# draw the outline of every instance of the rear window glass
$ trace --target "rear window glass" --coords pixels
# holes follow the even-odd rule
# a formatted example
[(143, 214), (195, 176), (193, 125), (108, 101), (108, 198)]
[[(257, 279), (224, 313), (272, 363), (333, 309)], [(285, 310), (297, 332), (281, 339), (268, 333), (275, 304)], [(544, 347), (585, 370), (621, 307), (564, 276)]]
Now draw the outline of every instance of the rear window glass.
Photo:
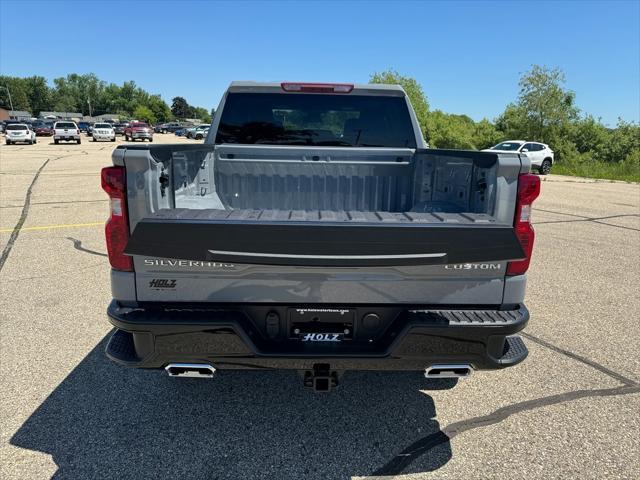
[(72, 129), (77, 127), (76, 126), (74, 123), (70, 122), (59, 122), (56, 124), (56, 128), (68, 129)]
[(403, 97), (320, 94), (238, 93), (230, 93), (226, 100), (215, 143), (331, 146), (416, 148), (415, 137), (406, 102)]
[(11, 124), (6, 127), (8, 131), (9, 130), (26, 130), (29, 128), (25, 125), (21, 124)]
[(106, 129), (112, 128), (111, 124), (105, 123), (98, 123), (100, 124), (95, 124), (93, 128)]
[(514, 151), (518, 150), (518, 149), (522, 144), (523, 143), (515, 142), (504, 142), (492, 147), (493, 150)]

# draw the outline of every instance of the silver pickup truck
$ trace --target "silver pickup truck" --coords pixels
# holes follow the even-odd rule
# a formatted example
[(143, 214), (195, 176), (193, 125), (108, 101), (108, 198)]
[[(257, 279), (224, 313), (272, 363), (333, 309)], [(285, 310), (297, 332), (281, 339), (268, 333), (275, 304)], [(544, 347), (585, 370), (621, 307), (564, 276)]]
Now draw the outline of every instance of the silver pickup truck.
[(106, 313), (115, 330), (107, 346), (107, 355), (122, 366), (164, 369), (170, 376), (209, 377), (224, 369), (293, 369), (303, 371), (304, 384), (320, 392), (332, 389), (344, 370), (422, 370), (428, 378), (465, 377), (474, 371), (504, 368), (523, 361), (528, 351), (518, 334), (530, 317), (523, 303), (534, 234), (530, 221), (531, 205), (540, 192), (540, 178), (529, 173), (529, 160), (518, 154), (428, 149), (408, 98), (399, 86), (373, 85), (233, 82), (221, 100), (204, 145), (124, 145), (114, 149), (112, 166), (102, 170), (102, 186), (111, 199), (111, 216), (105, 228), (113, 297)]

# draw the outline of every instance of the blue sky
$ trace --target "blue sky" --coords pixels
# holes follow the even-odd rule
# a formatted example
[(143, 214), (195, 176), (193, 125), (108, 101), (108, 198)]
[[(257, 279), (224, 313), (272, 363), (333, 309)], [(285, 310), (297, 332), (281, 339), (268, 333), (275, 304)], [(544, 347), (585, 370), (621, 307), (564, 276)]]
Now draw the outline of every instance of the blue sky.
[(517, 96), (519, 75), (535, 63), (561, 67), (567, 76), (567, 87), (576, 92), (578, 107), (613, 125), (618, 117), (638, 122), (640, 115), (640, 1), (494, 2), (276, 2), (127, 1), (35, 2), (0, 0), (0, 72), (16, 76), (41, 75), (51, 79), (71, 72), (84, 73), (93, 72), (106, 81), (120, 83), (131, 79), (148, 91), (161, 94), (168, 102), (176, 95), (185, 96), (192, 105), (215, 107), (230, 80), (287, 80), (367, 82), (370, 74), (390, 67), (417, 79), (423, 86), (432, 108), (470, 115), (473, 119), (494, 118)]

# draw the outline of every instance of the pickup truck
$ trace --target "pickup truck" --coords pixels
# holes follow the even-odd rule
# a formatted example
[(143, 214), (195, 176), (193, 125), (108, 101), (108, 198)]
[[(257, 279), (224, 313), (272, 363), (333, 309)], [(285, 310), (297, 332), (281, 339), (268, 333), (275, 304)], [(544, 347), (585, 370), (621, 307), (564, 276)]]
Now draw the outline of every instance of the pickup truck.
[(522, 362), (529, 352), (518, 334), (530, 317), (524, 303), (526, 278), (535, 236), (530, 221), (531, 205), (540, 192), (540, 177), (531, 174), (528, 157), (519, 154), (429, 149), (408, 98), (400, 86), (372, 85), (233, 82), (225, 93), (203, 144), (124, 145), (114, 149), (111, 166), (102, 169), (102, 186), (110, 198), (111, 214), (106, 226), (106, 244), (111, 267), (112, 300), (106, 312), (115, 329), (105, 350), (109, 358), (125, 366), (165, 370), (170, 376), (207, 378), (224, 369), (291, 369), (301, 371), (304, 385), (318, 391), (331, 391), (345, 370), (420, 370), (428, 378), (467, 377), (475, 370), (501, 369)]
[(143, 142), (146, 138), (149, 142), (153, 142), (153, 130), (147, 123), (139, 122), (131, 122), (125, 127), (124, 132), (124, 136), (126, 141), (134, 141), (140, 138)]

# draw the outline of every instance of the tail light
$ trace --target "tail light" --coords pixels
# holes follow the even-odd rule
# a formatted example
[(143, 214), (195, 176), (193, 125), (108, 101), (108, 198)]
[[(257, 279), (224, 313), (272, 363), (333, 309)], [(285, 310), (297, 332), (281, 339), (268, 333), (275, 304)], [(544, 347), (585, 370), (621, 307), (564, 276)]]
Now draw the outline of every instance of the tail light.
[(110, 263), (113, 269), (123, 271), (133, 271), (133, 262), (131, 257), (124, 254), (124, 250), (129, 240), (129, 230), (126, 200), (126, 176), (124, 167), (116, 166), (103, 168), (101, 172), (101, 182), (103, 190), (109, 195), (110, 201), (110, 217), (105, 226), (105, 231), (107, 250)]
[(509, 262), (507, 268), (507, 275), (519, 275), (523, 274), (528, 270), (531, 258), (535, 236), (534, 228), (531, 224), (531, 210), (533, 201), (540, 195), (540, 179), (537, 175), (531, 174), (524, 174), (519, 176), (518, 183), (517, 201), (514, 222), (514, 229), (517, 237), (525, 253), (525, 258), (521, 260)]
[(79, 135), (80, 134), (80, 130), (78, 128), (77, 130), (77, 134)]
[(324, 83), (298, 83), (282, 82), (281, 87), (284, 91), (291, 92), (321, 93), (349, 93), (353, 90), (354, 86), (353, 84)]

